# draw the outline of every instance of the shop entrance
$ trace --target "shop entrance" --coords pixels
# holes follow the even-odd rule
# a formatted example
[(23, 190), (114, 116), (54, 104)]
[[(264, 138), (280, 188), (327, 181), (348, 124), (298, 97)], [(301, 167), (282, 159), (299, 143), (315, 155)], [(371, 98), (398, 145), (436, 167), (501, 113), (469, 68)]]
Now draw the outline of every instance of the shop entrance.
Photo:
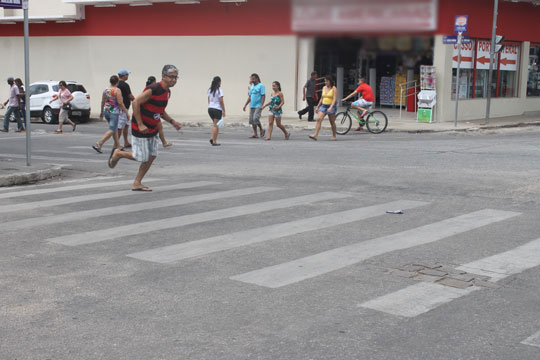
[[(329, 74), (335, 77), (340, 85), (340, 76), (342, 80), (343, 88), (338, 90), (344, 94), (348, 94), (354, 90), (360, 77), (364, 77), (375, 91), (377, 104), (385, 106), (400, 106), (399, 85), (410, 81), (419, 80), (420, 65), (433, 65), (433, 37), (389, 36), (390, 37), (326, 38), (317, 38), (315, 42), (315, 70), (322, 76)], [(401, 105), (406, 105), (407, 100), (403, 99)]]

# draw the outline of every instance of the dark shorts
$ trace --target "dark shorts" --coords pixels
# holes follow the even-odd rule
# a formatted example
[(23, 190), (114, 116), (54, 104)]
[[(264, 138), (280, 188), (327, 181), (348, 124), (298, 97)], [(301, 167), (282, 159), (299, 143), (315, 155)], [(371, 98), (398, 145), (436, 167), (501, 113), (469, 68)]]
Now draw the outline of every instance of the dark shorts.
[(221, 120), (222, 116), (222, 111), (218, 109), (212, 108), (208, 108), (208, 113), (210, 117), (213, 121), (217, 120)]

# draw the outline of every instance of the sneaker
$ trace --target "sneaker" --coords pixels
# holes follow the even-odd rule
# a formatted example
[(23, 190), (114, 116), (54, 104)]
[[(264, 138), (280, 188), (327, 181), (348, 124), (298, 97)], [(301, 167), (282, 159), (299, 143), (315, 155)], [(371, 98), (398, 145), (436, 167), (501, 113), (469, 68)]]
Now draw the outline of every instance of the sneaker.
[(358, 126), (355, 130), (356, 131), (362, 131), (363, 129), (363, 127), (362, 126)]
[(0, 129), (0, 132), (5, 132), (6, 133), (10, 131), (7, 129)]
[(298, 115), (300, 120), (302, 120), (302, 114), (299, 112), (297, 112)]

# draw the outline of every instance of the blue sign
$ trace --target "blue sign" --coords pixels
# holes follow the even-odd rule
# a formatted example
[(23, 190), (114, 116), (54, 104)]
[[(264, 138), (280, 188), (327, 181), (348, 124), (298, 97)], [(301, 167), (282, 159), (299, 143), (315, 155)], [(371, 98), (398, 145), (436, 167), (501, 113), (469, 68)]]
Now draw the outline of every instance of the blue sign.
[(21, 9), (23, 8), (23, 0), (0, 0), (0, 8), (2, 8)]
[[(458, 36), (456, 35), (443, 35), (443, 44), (457, 44), (458, 42)], [(470, 36), (462, 36), (462, 43), (466, 44), (471, 43), (471, 41)]]
[(466, 33), (467, 31), (468, 19), (468, 15), (458, 15), (455, 17), (454, 32), (457, 33)]

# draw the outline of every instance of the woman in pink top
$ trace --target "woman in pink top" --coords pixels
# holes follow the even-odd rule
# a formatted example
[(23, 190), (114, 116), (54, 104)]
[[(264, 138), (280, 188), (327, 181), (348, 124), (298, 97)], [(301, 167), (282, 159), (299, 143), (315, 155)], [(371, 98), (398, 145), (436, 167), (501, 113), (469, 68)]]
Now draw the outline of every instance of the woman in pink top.
[(67, 85), (65, 81), (59, 81), (59, 92), (57, 97), (50, 101), (50, 103), (58, 100), (60, 103), (60, 110), (58, 122), (58, 128), (56, 131), (57, 134), (62, 134), (62, 126), (65, 121), (69, 122), (72, 126), (72, 131), (75, 131), (76, 127), (75, 123), (69, 119), (69, 110), (70, 106), (69, 104), (73, 99), (71, 92), (67, 89)]

